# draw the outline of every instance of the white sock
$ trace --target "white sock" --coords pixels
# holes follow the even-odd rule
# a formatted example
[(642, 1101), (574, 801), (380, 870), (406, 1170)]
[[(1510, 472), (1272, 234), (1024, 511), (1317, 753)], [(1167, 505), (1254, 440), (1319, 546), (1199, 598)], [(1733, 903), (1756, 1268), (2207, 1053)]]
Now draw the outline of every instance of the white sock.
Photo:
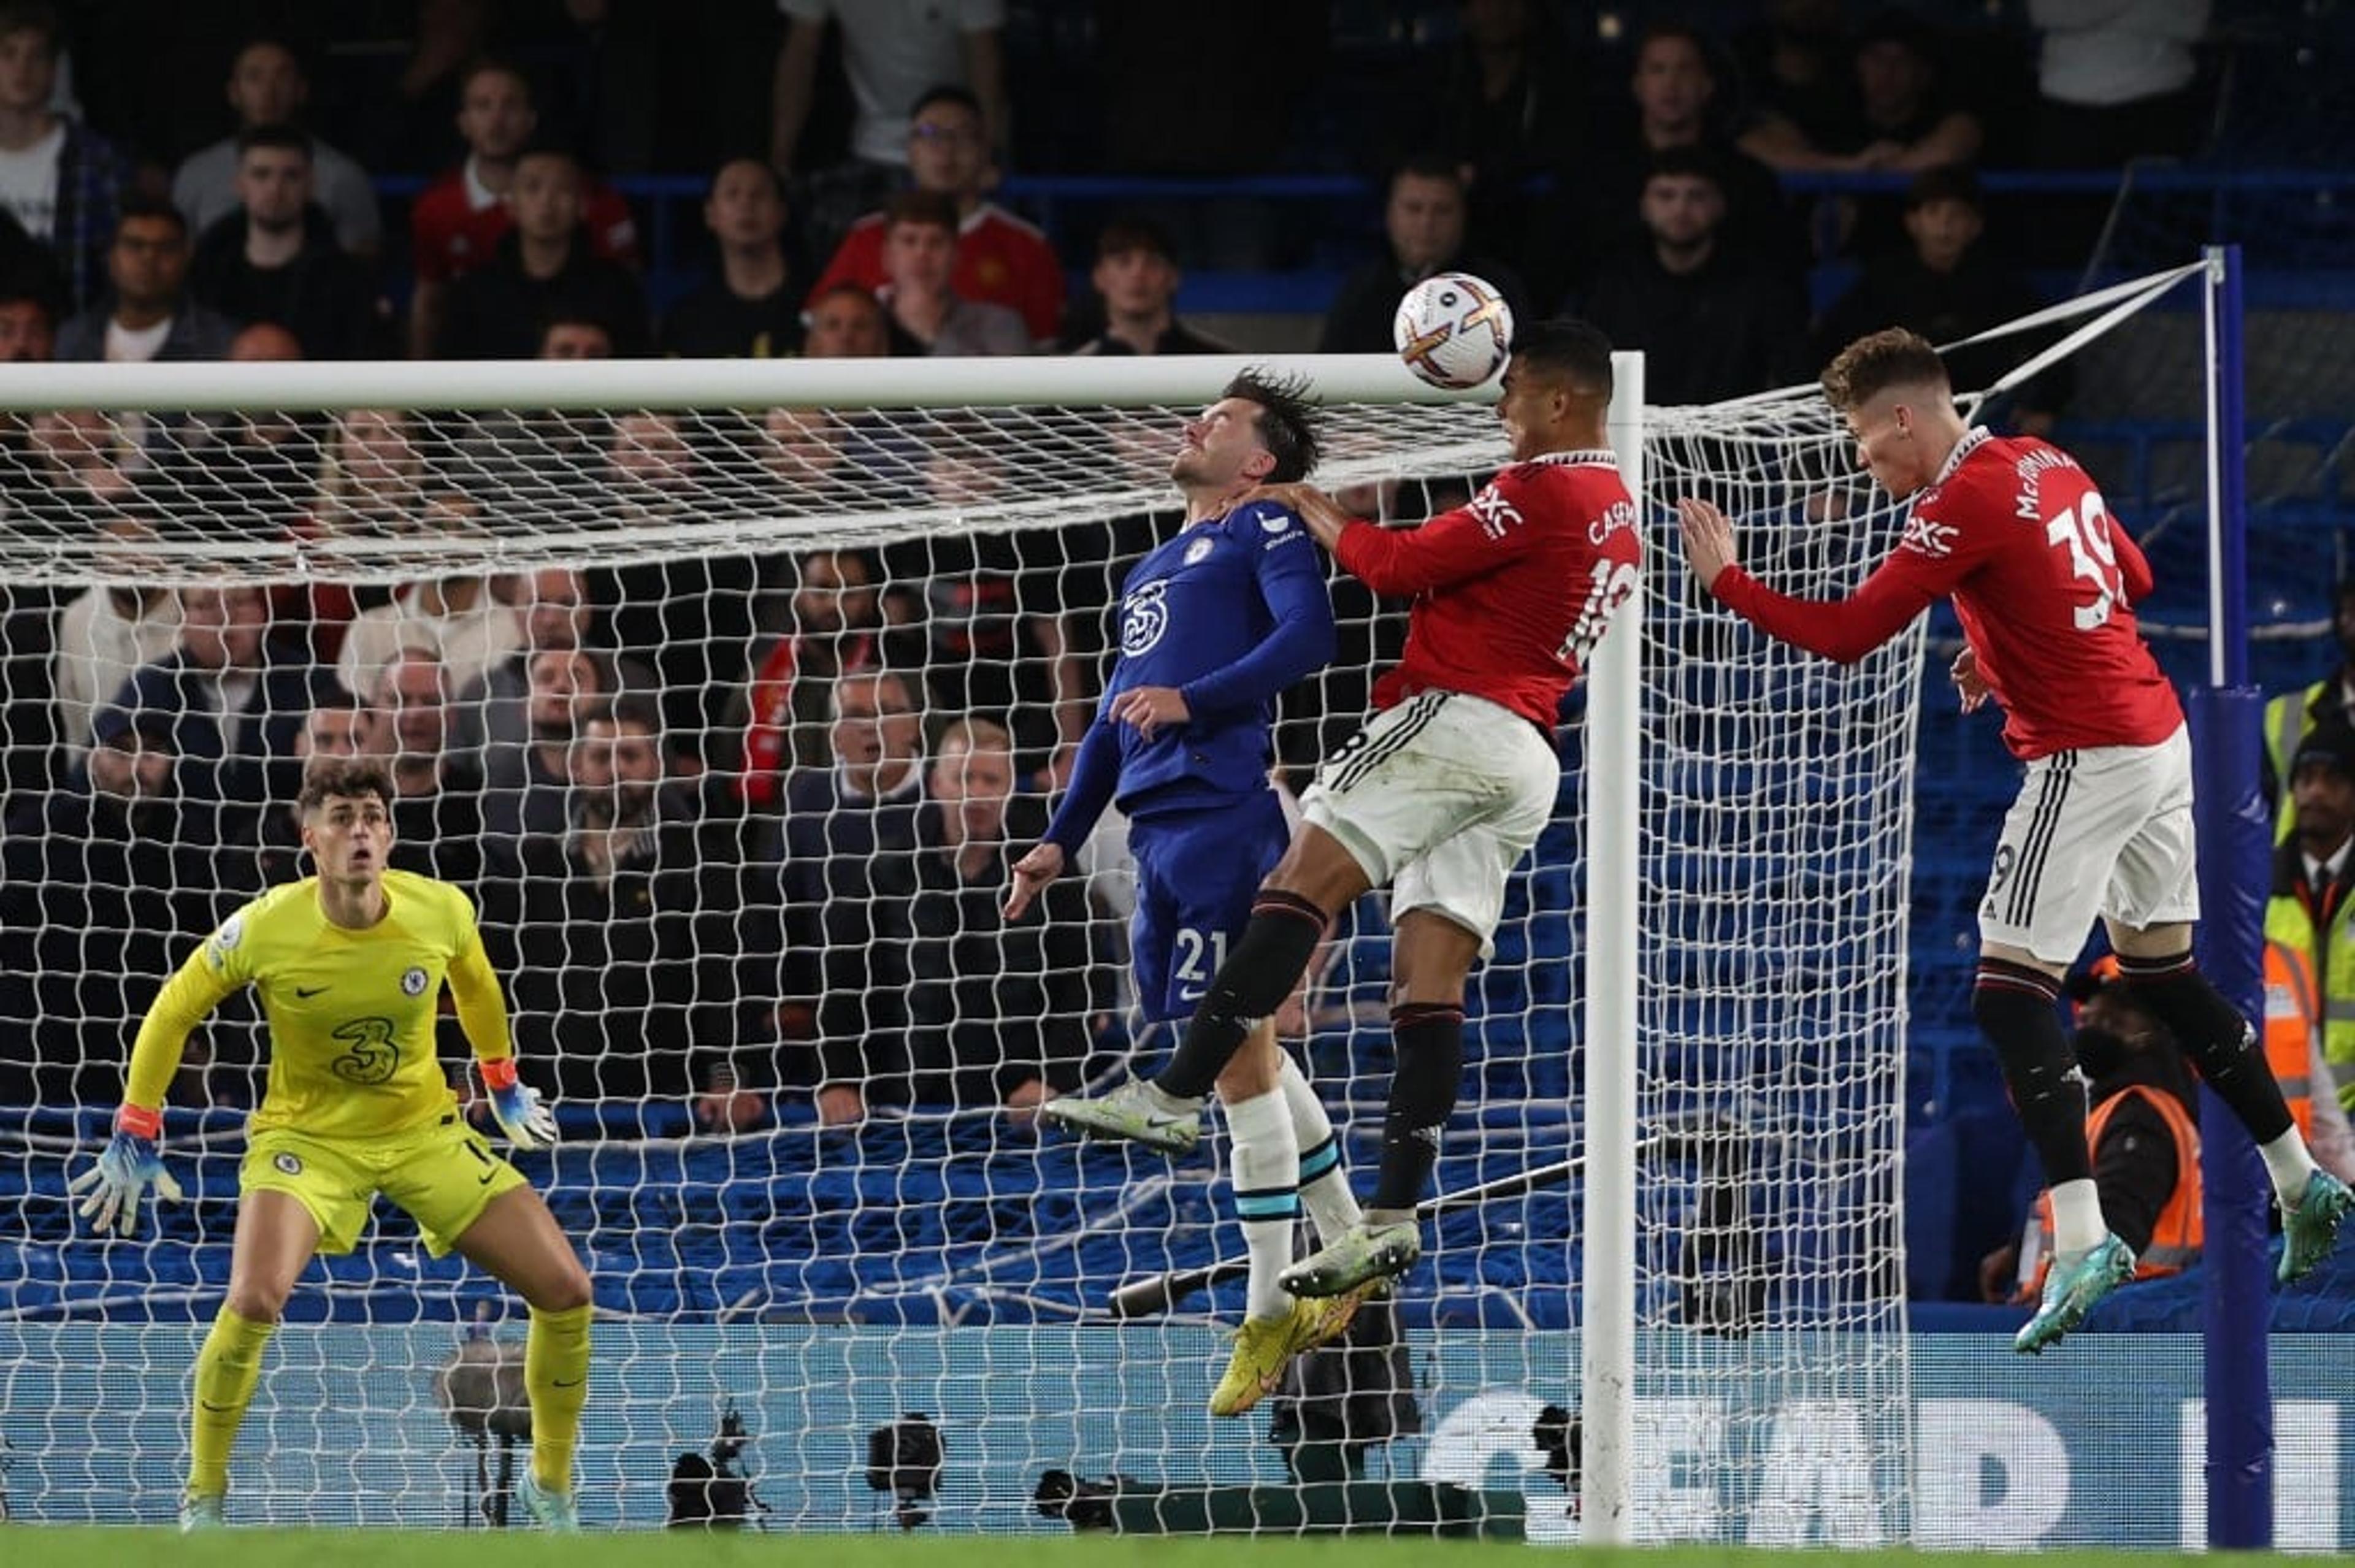
[(1276, 1278), (1292, 1261), (1292, 1232), (1299, 1211), (1297, 1187), (1299, 1149), (1284, 1094), (1272, 1092), (1225, 1106), (1231, 1142), (1231, 1171), (1236, 1211), (1248, 1249), (1247, 1316), (1255, 1318), (1280, 1317), (1290, 1310), (1290, 1298)]
[(2054, 1222), (2054, 1247), (2058, 1257), (2073, 1257), (2092, 1249), (2109, 1233), (2100, 1208), (2097, 1187), (2092, 1179), (2082, 1179), (2057, 1184), (2050, 1189)]
[(2259, 1148), (2278, 1199), (2284, 1208), (2294, 1207), (2304, 1196), (2307, 1181), (2317, 1166), (2302, 1136), (2294, 1125)]
[(1307, 1213), (1320, 1243), (1329, 1243), (1363, 1219), (1338, 1157), (1337, 1141), (1326, 1109), (1288, 1051), (1282, 1055), (1278, 1080), (1299, 1148), (1298, 1194), (1300, 1205)]

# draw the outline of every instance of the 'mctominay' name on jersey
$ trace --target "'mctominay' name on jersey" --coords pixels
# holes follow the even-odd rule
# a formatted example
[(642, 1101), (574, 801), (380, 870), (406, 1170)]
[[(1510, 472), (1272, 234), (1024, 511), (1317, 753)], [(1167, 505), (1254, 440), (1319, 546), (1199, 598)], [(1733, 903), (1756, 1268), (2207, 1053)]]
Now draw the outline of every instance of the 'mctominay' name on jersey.
[(1722, 572), (1713, 591), (1720, 600), (1772, 635), (1835, 660), (1852, 663), (1883, 645), (1939, 598), (1950, 596), (1988, 691), (2006, 716), (2004, 741), (2023, 762), (2076, 749), (2158, 744), (2184, 722), (2179, 702), (2138, 631), (2133, 608), (2154, 586), (2147, 560), (2114, 519), (2090, 477), (2071, 455), (2038, 439), (1966, 432), (1934, 481), (1913, 496), (1900, 544), (1849, 597), (1837, 602), (1801, 601), (1764, 587), (1738, 566)]
[(1146, 554), (1127, 577), (1118, 612), (1119, 657), (1104, 691), (1102, 713), (1126, 690), (1146, 687), (1173, 687), (1184, 697), (1191, 718), (1186, 725), (1162, 728), (1149, 740), (1134, 725), (1112, 726), (1120, 758), (1115, 801), (1131, 816), (1197, 806), (1263, 789), (1273, 757), (1272, 730), (1277, 696), (1334, 656), (1336, 634), (1321, 556), (1294, 513), (1273, 502), (1253, 502), (1218, 519), (1189, 526)]

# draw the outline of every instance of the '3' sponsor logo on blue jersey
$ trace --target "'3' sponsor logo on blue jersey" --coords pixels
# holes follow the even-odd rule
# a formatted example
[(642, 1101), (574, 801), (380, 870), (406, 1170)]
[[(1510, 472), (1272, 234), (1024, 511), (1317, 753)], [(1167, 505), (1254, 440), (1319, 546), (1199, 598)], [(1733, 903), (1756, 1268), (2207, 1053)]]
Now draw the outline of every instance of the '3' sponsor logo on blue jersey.
[(1124, 656), (1136, 657), (1156, 647), (1166, 632), (1170, 619), (1167, 599), (1167, 579), (1163, 579), (1141, 585), (1127, 594), (1122, 607), (1121, 646)]

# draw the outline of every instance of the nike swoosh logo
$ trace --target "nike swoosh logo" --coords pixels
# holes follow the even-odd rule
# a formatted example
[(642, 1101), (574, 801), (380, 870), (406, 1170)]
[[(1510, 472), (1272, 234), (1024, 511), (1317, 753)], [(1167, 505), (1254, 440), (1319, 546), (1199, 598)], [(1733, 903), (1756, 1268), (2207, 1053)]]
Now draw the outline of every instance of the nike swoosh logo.
[(204, 1411), (216, 1413), (234, 1413), (238, 1407), (234, 1405), (227, 1405), (216, 1404), (199, 1400), (199, 1405)]
[(580, 1386), (585, 1381), (585, 1378), (571, 1380), (551, 1380), (551, 1386), (557, 1388), (568, 1388)]
[(478, 1179), (478, 1185), (486, 1185), (495, 1179), (496, 1171), (486, 1173)]
[(294, 995), (301, 999), (308, 999), (323, 994), (329, 987), (295, 987)]

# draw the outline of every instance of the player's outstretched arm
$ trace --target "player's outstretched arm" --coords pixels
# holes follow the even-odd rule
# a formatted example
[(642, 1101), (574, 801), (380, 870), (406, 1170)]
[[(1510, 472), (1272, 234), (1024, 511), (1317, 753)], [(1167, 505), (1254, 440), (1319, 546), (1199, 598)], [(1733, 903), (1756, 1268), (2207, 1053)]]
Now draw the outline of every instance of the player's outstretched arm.
[(465, 927), (467, 944), (451, 962), (447, 978), (462, 1029), (474, 1051), (495, 1119), (513, 1147), (527, 1151), (549, 1147), (559, 1139), (553, 1113), (537, 1090), (520, 1082), (515, 1062), (504, 994), (471, 918)]
[(1934, 560), (1902, 547), (1877, 568), (1853, 595), (1832, 601), (1801, 600), (1769, 590), (1742, 569), (1731, 523), (1718, 507), (1705, 500), (1686, 496), (1678, 502), (1684, 546), (1692, 574), (1720, 602), (1772, 637), (1840, 663), (1854, 663), (1883, 645), (1951, 588), (1965, 563), (1958, 558)]
[(122, 1104), (109, 1142), (93, 1167), (78, 1174), (68, 1184), (69, 1192), (84, 1195), (78, 1212), (102, 1234), (112, 1230), (126, 1237), (136, 1233), (142, 1200), (151, 1185), (160, 1200), (180, 1200), (183, 1189), (162, 1164), (159, 1147), (162, 1106), (170, 1080), (179, 1068), (189, 1033), (231, 988), (243, 982), (237, 921), (232, 919), (187, 958), (150, 1006), (134, 1041)]
[(1062, 846), (1050, 839), (1036, 845), (1011, 866), (1012, 885), (1003, 908), (1004, 918), (1009, 922), (1019, 918), (1041, 892), (1062, 873), (1067, 859)]
[(158, 1147), (161, 1126), (160, 1110), (125, 1103), (117, 1112), (112, 1136), (94, 1165), (69, 1180), (68, 1193), (83, 1195), (78, 1211), (101, 1235), (112, 1230), (127, 1238), (137, 1232), (142, 1200), (151, 1184), (159, 1200), (180, 1201), (183, 1189), (163, 1165)]
[(1691, 574), (1706, 589), (1713, 593), (1723, 572), (1741, 564), (1731, 523), (1721, 509), (1708, 501), (1684, 496), (1678, 503), (1683, 545)]

